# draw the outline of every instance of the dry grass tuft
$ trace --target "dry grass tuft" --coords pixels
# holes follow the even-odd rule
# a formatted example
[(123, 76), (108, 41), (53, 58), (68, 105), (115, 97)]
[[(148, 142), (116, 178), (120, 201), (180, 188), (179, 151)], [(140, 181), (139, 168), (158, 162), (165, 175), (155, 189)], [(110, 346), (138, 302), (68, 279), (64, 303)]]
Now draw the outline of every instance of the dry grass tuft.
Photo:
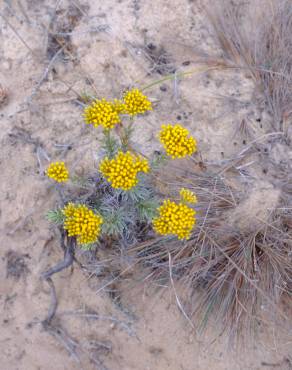
[[(122, 252), (135, 266), (138, 262), (150, 268), (152, 272), (146, 277), (161, 285), (170, 280), (169, 285), (173, 287), (180, 310), (188, 320), (200, 317), (198, 329), (202, 329), (210, 317), (229, 331), (232, 337), (244, 333), (253, 333), (258, 324), (271, 317), (278, 323), (289, 322), (282, 304), (292, 291), (291, 249), (292, 243), (292, 230), (291, 165), (285, 158), (289, 145), (289, 124), (292, 118), (292, 100), (291, 96), (292, 76), (292, 9), (289, 0), (268, 1), (268, 6), (251, 8), (235, 6), (233, 0), (224, 0), (211, 5), (207, 11), (222, 51), (221, 56), (205, 57), (196, 62), (212, 69), (243, 69), (254, 81), (258, 94), (258, 103), (273, 117), (273, 130), (257, 138), (244, 119), (237, 128), (240, 135), (251, 140), (250, 144), (232, 159), (219, 161), (215, 164), (196, 163), (192, 158), (184, 168), (181, 162), (172, 161), (169, 168), (163, 167), (163, 173), (155, 172), (156, 187), (163, 196), (177, 197), (181, 187), (188, 188), (196, 194), (199, 200), (197, 208), (197, 225), (188, 241), (178, 242), (176, 238), (155, 237), (150, 231), (133, 225), (130, 232), (139, 237), (129, 241), (126, 234), (115, 241), (122, 246)], [(256, 178), (256, 167), (251, 176), (246, 169), (247, 164), (240, 165), (251, 154), (257, 156), (259, 167), (267, 165), (270, 175), (263, 181), (260, 175)], [(163, 75), (164, 71), (154, 69), (167, 64), (163, 50), (152, 47), (147, 51), (154, 71)], [(188, 297), (188, 305), (182, 305), (174, 285), (179, 281)], [(112, 285), (122, 274), (118, 274), (101, 289)], [(93, 264), (94, 270), (99, 271), (106, 267)], [(265, 146), (268, 141), (270, 152)], [(121, 208), (117, 201), (117, 209)]]
[[(131, 250), (140, 262), (151, 268), (154, 281), (159, 284), (169, 277), (171, 264), (171, 277), (180, 283), (188, 297), (186, 318), (196, 317), (197, 329), (203, 329), (210, 316), (221, 326), (228, 330), (232, 338), (238, 338), (236, 334), (251, 333), (266, 314), (274, 313), (275, 317), (287, 319), (280, 305), (282, 297), (291, 293), (291, 253), (292, 229), (291, 196), (278, 190), (268, 183), (242, 184), (232, 170), (220, 176), (221, 167), (201, 169), (192, 162), (188, 162), (184, 170), (182, 165), (172, 167), (157, 176), (161, 191), (174, 197), (182, 186), (196, 193), (199, 201), (197, 209), (197, 225), (190, 239), (185, 242), (179, 242), (173, 238), (164, 239), (160, 238), (142, 243)], [(173, 194), (168, 193), (170, 188)]]
[(274, 130), (287, 132), (292, 119), (292, 96), (291, 92), (292, 80), (292, 9), (290, 0), (277, 0), (263, 1), (257, 0), (248, 5), (237, 5), (231, 0), (224, 0), (216, 3), (212, 1), (206, 10), (213, 26), (214, 34), (222, 50), (224, 59), (232, 62), (236, 65), (244, 68), (253, 79), (262, 94), (262, 105), (272, 116), (274, 120)]

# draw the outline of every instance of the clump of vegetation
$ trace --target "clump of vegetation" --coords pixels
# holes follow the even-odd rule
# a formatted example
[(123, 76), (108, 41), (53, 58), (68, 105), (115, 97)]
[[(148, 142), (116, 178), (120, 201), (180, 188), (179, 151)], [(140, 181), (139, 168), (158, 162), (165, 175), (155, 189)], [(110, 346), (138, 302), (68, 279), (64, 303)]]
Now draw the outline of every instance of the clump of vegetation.
[[(56, 187), (62, 196), (62, 203), (59, 208), (49, 212), (47, 217), (67, 235), (68, 243), (77, 241), (78, 248), (85, 249), (98, 248), (102, 243), (114, 250), (118, 245), (136, 262), (151, 269), (151, 279), (159, 284), (168, 278), (172, 286), (178, 281), (187, 294), (188, 302), (188, 311), (177, 296), (177, 301), (186, 318), (200, 317), (198, 328), (204, 328), (208, 319), (215, 313), (215, 322), (231, 330), (232, 335), (247, 331), (252, 333), (262, 319), (263, 306), (266, 314), (270, 310), (286, 322), (287, 316), (281, 306), (282, 299), (291, 294), (291, 172), (284, 158), (278, 161), (271, 155), (269, 164), (277, 175), (267, 180), (270, 189), (265, 198), (254, 196), (254, 190), (257, 179), (246, 174), (239, 165), (248, 154), (265, 152), (260, 137), (252, 137), (251, 144), (233, 159), (207, 165), (193, 156), (197, 149), (197, 142), (182, 125), (163, 124), (157, 136), (164, 149), (164, 153), (150, 158), (134, 150), (131, 141), (137, 115), (152, 111), (153, 105), (140, 89), (134, 89), (125, 93), (122, 98), (113, 100), (97, 99), (89, 103), (84, 112), (85, 122), (97, 128), (102, 126), (102, 143), (103, 155), (97, 168), (82, 178), (77, 178), (66, 170), (66, 164), (50, 164), (47, 173), (49, 177), (58, 183)], [(267, 131), (265, 136), (271, 138), (270, 145), (289, 145), (289, 123), (291, 119), (292, 106), (290, 90), (292, 70), (291, 51), (291, 8), (286, 0), (277, 2), (271, 1), (268, 10), (272, 15), (263, 19), (258, 33), (246, 33), (241, 27), (241, 14), (231, 1), (224, 0), (224, 6), (214, 6), (209, 14), (223, 54), (219, 59), (205, 57), (204, 62), (213, 69), (244, 69), (261, 89), (261, 101), (272, 118), (272, 132)], [(66, 181), (74, 181), (78, 190), (73, 192), (66, 190)], [(269, 197), (274, 200), (271, 208), (267, 205)], [(183, 72), (180, 77), (186, 76), (194, 72)], [(263, 217), (256, 210), (264, 210)], [(162, 80), (177, 78), (172, 75)], [(156, 86), (156, 81), (148, 86)], [(246, 206), (249, 201), (252, 206)]]
[[(178, 167), (173, 161), (168, 169), (156, 172), (161, 189), (166, 189), (169, 197), (169, 183), (174, 197), (182, 187), (194, 192), (198, 198), (196, 224), (181, 244), (171, 236), (166, 240), (156, 236), (146, 244), (135, 245), (130, 251), (139, 261), (152, 270), (151, 278), (158, 284), (169, 279), (171, 284), (179, 283), (187, 302), (185, 306), (175, 292), (180, 309), (189, 320), (196, 316), (196, 329), (203, 329), (210, 318), (225, 329), (230, 329), (231, 338), (240, 339), (242, 332), (251, 334), (269, 318), (281, 329), (289, 322), (286, 307), (281, 305), (291, 297), (292, 270), (291, 265), (291, 186), (291, 171), (285, 155), (274, 156), (276, 146), (281, 146), (284, 154), (291, 151), (291, 121), (292, 103), (288, 85), (292, 83), (291, 36), (291, 4), (287, 0), (269, 1), (267, 7), (249, 17), (244, 4), (242, 8), (230, 0), (224, 0), (220, 5), (213, 2), (206, 9), (213, 26), (213, 30), (221, 48), (220, 56), (204, 56), (200, 62), (218, 69), (242, 70), (254, 81), (257, 100), (253, 103), (269, 114), (271, 124), (264, 128), (270, 145), (269, 158), (259, 155), (258, 164), (263, 166), (263, 173), (267, 173), (265, 166), (269, 167), (270, 176), (266, 176), (264, 186), (261, 185), (261, 177), (252, 176), (246, 171), (241, 172), (241, 165), (250, 154), (267, 153), (261, 135), (251, 135), (251, 144), (232, 159), (206, 164), (190, 160)], [(167, 152), (176, 159), (180, 152), (192, 152), (193, 144), (183, 146), (176, 153), (166, 132), (173, 129), (166, 126), (160, 138)], [(176, 219), (173, 226), (164, 221), (158, 224), (160, 231), (181, 227)], [(175, 136), (187, 138), (188, 132), (182, 132)], [(163, 209), (167, 218), (169, 213), (165, 204)], [(254, 28), (250, 27), (255, 19)], [(243, 123), (241, 128), (248, 126)]]
[[(121, 100), (115, 99), (111, 101), (104, 99), (97, 99), (90, 103), (84, 110), (85, 123), (92, 125), (96, 128), (103, 127), (101, 145), (103, 149), (103, 154), (97, 170), (85, 177), (77, 179), (81, 185), (80, 190), (93, 185), (94, 191), (88, 196), (69, 192), (66, 188), (67, 181), (76, 181), (64, 162), (54, 162), (49, 164), (46, 174), (52, 180), (58, 183), (57, 187), (63, 197), (63, 203), (61, 207), (48, 213), (48, 219), (63, 229), (69, 238), (75, 238), (80, 248), (91, 249), (99, 245), (100, 241), (106, 239), (108, 245), (120, 239), (127, 245), (153, 236), (154, 232), (164, 235), (174, 235), (181, 239), (188, 238), (195, 224), (195, 210), (187, 202), (194, 203), (195, 196), (183, 188), (181, 202), (178, 204), (168, 199), (160, 206), (161, 201), (155, 187), (151, 173), (161, 164), (166, 163), (154, 157), (149, 158), (135, 151), (130, 143), (135, 125), (134, 120), (136, 116), (152, 110), (152, 103), (138, 88), (125, 92)], [(179, 125), (163, 125), (159, 137), (166, 151), (164, 158), (182, 158), (193, 154), (196, 150), (196, 140), (189, 135), (189, 131)], [(130, 122), (125, 124), (127, 117)]]
[[(232, 220), (236, 218), (236, 213), (250, 189), (234, 185), (234, 164), (226, 168), (214, 165), (207, 168), (193, 157), (197, 149), (197, 142), (182, 125), (163, 125), (157, 136), (166, 152), (149, 158), (135, 151), (131, 142), (137, 114), (142, 114), (153, 109), (151, 101), (136, 88), (133, 93), (126, 93), (123, 100), (106, 101), (96, 100), (85, 108), (85, 121), (95, 127), (103, 127), (101, 145), (103, 154), (97, 169), (82, 177), (74, 177), (63, 162), (51, 163), (47, 170), (48, 177), (56, 183), (56, 189), (62, 194), (62, 204), (56, 209), (48, 212), (48, 219), (60, 228), (62, 235), (67, 235), (68, 250), (73, 254), (76, 248), (95, 250), (104, 245), (111, 248), (112, 254), (121, 247), (125, 253), (139, 263), (152, 270), (151, 279), (159, 283), (169, 277), (172, 285), (174, 280), (182, 283), (183, 290), (187, 289), (191, 309), (184, 313), (189, 319), (194, 315), (201, 318), (199, 327), (203, 329), (212, 312), (216, 312), (216, 318), (219, 324), (231, 329), (233, 334), (252, 328), (259, 319), (258, 313), (263, 304), (273, 308), (285, 317), (281, 309), (277, 305), (282, 295), (287, 292), (290, 274), (287, 226), (290, 221), (287, 213), (272, 212), (267, 219), (258, 224), (251, 214), (250, 223), (257, 226), (252, 229), (242, 229), (239, 222), (237, 227)], [(66, 189), (66, 182), (74, 182), (75, 190)], [(47, 278), (57, 271), (52, 269), (43, 275)], [(200, 294), (193, 299), (194, 289)], [(69, 267), (65, 262), (62, 266)]]
[(250, 3), (243, 3), (239, 5), (230, 0), (223, 0), (220, 4), (210, 3), (206, 9), (214, 31), (213, 35), (215, 36), (221, 49), (224, 61), (231, 67), (239, 67), (249, 74), (255, 83), (260, 93), (259, 98), (261, 105), (273, 116), (273, 129), (279, 131), (283, 131), (286, 135), (292, 118), (291, 108), (292, 102), (291, 92), (292, 76), (292, 50), (291, 27), (292, 9), (290, 0), (271, 0), (266, 2), (266, 6), (262, 6), (262, 2), (256, 0)]

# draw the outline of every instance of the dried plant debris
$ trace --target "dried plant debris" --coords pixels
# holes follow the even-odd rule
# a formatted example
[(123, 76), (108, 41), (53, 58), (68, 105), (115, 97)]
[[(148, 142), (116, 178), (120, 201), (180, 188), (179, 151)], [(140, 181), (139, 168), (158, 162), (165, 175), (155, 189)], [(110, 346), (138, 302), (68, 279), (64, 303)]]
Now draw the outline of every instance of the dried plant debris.
[(50, 60), (58, 53), (60, 52), (63, 60), (68, 59), (70, 55), (74, 51), (71, 42), (71, 34), (76, 26), (77, 26), (86, 12), (88, 7), (82, 6), (78, 7), (74, 5), (70, 5), (67, 9), (61, 9), (56, 11), (55, 15), (52, 19), (48, 36), (47, 55)]
[(0, 109), (2, 105), (3, 106), (8, 102), (8, 98), (9, 94), (8, 89), (4, 88), (0, 83)]
[(216, 322), (230, 331), (230, 338), (239, 339), (242, 334), (253, 333), (260, 319), (263, 306), (265, 313), (273, 312), (273, 319), (284, 324), (288, 318), (281, 308), (282, 299), (291, 294), (291, 248), (292, 232), (287, 227), (287, 222), (292, 223), (291, 199), (268, 183), (247, 185), (248, 193), (243, 186), (238, 187), (229, 172), (223, 177), (209, 171), (202, 172), (191, 170), (189, 165), (187, 170), (176, 168), (168, 174), (175, 173), (174, 178), (166, 178), (165, 171), (159, 177), (160, 182), (165, 184), (164, 188), (169, 192), (167, 183), (171, 183), (173, 188), (184, 185), (196, 193), (199, 201), (197, 208), (197, 225), (188, 241), (181, 243), (172, 238), (155, 238), (144, 243), (137, 244), (129, 251), (144, 265), (152, 268), (152, 279), (158, 284), (170, 275), (181, 283), (188, 297), (187, 314), (191, 321), (195, 316), (198, 330), (204, 329), (212, 313), (216, 312)]
[(292, 99), (291, 95), (292, 75), (292, 40), (291, 36), (292, 28), (292, 9), (290, 0), (272, 0), (264, 7), (260, 5), (258, 0), (244, 4), (240, 7), (235, 5), (232, 0), (223, 0), (220, 5), (213, 2), (206, 8), (213, 27), (214, 34), (222, 50), (223, 58), (230, 61), (247, 72), (255, 82), (262, 97), (262, 106), (270, 113), (274, 120), (273, 125), (275, 130), (287, 132), (292, 120)]
[(157, 73), (161, 75), (167, 75), (175, 72), (176, 68), (172, 59), (168, 52), (165, 50), (163, 46), (158, 46), (151, 42), (147, 43), (144, 49), (144, 53), (150, 64), (150, 74), (155, 73)]
[(12, 278), (16, 280), (18, 280), (21, 278), (25, 277), (29, 272), (29, 270), (27, 266), (27, 260), (31, 257), (27, 254), (22, 254), (12, 250), (10, 250), (6, 255), (6, 277), (8, 278)]

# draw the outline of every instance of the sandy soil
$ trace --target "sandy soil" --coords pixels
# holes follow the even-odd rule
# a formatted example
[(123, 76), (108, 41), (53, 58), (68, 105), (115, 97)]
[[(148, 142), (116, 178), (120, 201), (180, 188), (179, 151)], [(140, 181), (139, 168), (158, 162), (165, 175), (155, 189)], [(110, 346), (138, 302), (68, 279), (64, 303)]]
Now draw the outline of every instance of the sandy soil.
[(101, 281), (84, 274), (77, 265), (54, 277), (59, 305), (55, 322), (56, 331), (48, 332), (39, 323), (46, 315), (50, 300), (49, 288), (40, 278), (40, 273), (62, 258), (58, 236), (45, 219), (46, 211), (55, 206), (56, 196), (53, 187), (42, 174), (49, 160), (65, 159), (77, 173), (81, 173), (95, 165), (99, 143), (97, 131), (83, 125), (81, 114), (82, 105), (78, 97), (84, 93), (116, 98), (124, 88), (135, 84), (143, 86), (174, 71), (180, 72), (196, 69), (198, 73), (177, 83), (166, 82), (152, 88), (148, 94), (155, 103), (155, 109), (152, 114), (137, 120), (136, 140), (146, 155), (159, 148), (155, 135), (161, 123), (182, 121), (198, 140), (203, 160), (211, 163), (232, 156), (246, 145), (236, 133), (242, 119), (249, 119), (258, 135), (264, 134), (269, 128), (269, 117), (252, 105), (253, 84), (247, 77), (240, 73), (212, 71), (202, 73), (194, 62), (198, 51), (216, 53), (216, 47), (207, 27), (201, 2), (187, 0), (159, 0), (153, 1), (125, 0), (89, 1), (13, 0), (0, 2), (0, 83), (8, 92), (0, 107), (1, 128), (0, 135), (1, 208), (0, 219), (1, 225), (0, 296), (1, 318), (0, 361), (1, 369), (14, 370), (48, 369), (172, 370), (229, 370), (290, 369), (286, 357), (290, 350), (284, 338), (275, 337), (273, 332), (263, 332), (259, 339), (238, 354), (229, 349), (226, 339), (211, 326), (204, 337), (197, 336), (178, 309), (172, 290), (166, 288), (156, 294), (131, 273), (126, 275), (127, 281), (132, 280), (134, 288), (121, 289), (121, 304), (115, 304), (108, 294), (100, 291)]

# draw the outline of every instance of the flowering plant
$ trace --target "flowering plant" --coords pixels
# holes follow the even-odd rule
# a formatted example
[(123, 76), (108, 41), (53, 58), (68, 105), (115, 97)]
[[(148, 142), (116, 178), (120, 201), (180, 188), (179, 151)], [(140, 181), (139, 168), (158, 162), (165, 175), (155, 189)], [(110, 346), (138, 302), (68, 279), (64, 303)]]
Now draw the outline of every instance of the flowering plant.
[[(78, 246), (87, 248), (98, 243), (99, 239), (105, 236), (117, 238), (132, 243), (143, 236), (141, 230), (150, 229), (161, 235), (173, 235), (180, 239), (188, 239), (196, 222), (195, 211), (190, 204), (196, 203), (196, 195), (186, 189), (180, 189), (180, 202), (175, 202), (169, 199), (164, 200), (161, 206), (151, 179), (151, 173), (155, 161), (147, 158), (134, 150), (131, 144), (131, 138), (134, 128), (134, 117), (143, 114), (153, 109), (150, 99), (141, 92), (138, 88), (124, 92), (122, 99), (115, 99), (111, 101), (104, 98), (93, 100), (89, 105), (85, 107), (83, 116), (86, 124), (91, 124), (94, 128), (103, 127), (103, 133), (102, 146), (103, 152), (98, 169), (93, 176), (95, 189), (94, 193), (86, 200), (75, 199), (69, 194), (63, 198), (62, 206), (48, 214), (48, 218), (53, 222), (60, 225), (70, 238), (76, 238)], [(196, 150), (196, 142), (187, 129), (178, 124), (172, 125), (162, 125), (159, 137), (168, 158), (173, 159), (192, 155)], [(58, 183), (63, 183), (74, 180), (64, 162), (53, 162), (48, 167), (46, 173), (49, 178)], [(129, 126), (124, 124), (122, 119), (128, 115), (131, 122)], [(59, 191), (62, 184), (58, 184)], [(91, 181), (88, 177), (85, 181)]]

